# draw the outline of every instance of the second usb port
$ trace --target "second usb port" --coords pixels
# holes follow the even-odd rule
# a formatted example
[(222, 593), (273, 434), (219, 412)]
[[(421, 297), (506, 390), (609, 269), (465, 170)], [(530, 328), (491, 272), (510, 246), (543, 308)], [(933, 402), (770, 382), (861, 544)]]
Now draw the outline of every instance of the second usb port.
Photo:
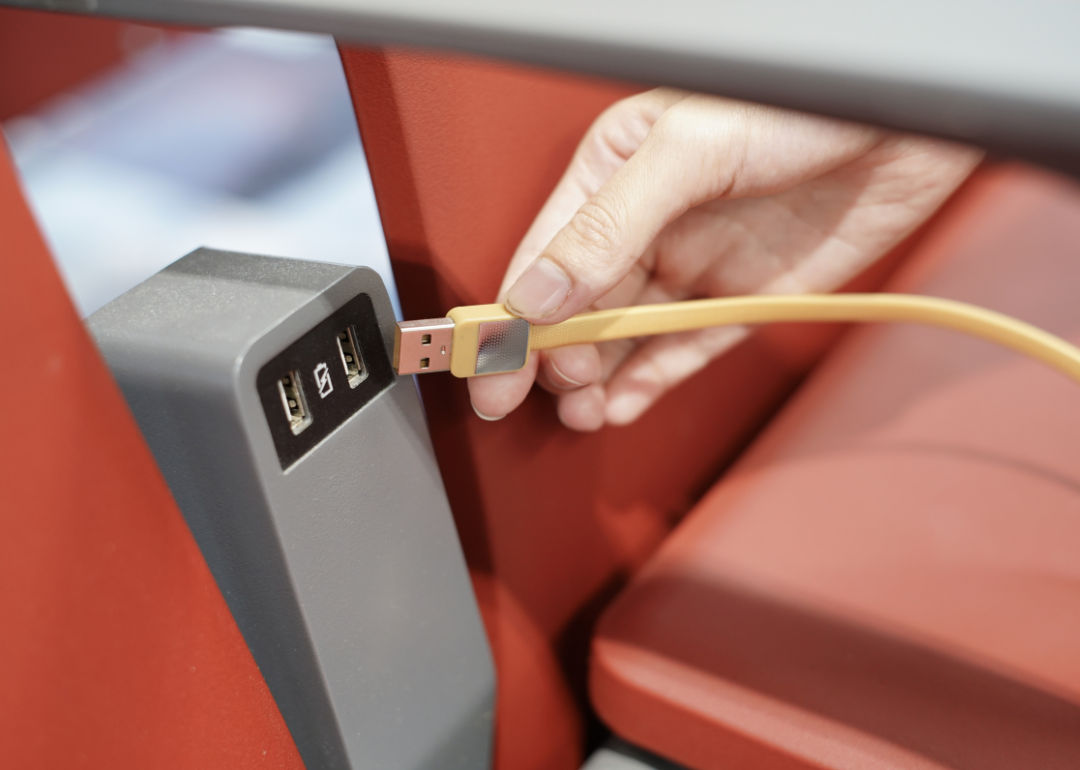
[(349, 325), (337, 334), (337, 346), (350, 388), (356, 388), (367, 376), (367, 371), (357, 342), (355, 329), (353, 325)]

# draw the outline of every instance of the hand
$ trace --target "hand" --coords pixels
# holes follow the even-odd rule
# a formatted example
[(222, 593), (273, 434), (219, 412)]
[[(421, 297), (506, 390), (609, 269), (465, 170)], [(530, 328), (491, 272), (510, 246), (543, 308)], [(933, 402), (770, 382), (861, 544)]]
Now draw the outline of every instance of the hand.
[[(660, 89), (626, 99), (606, 111), (587, 132), (568, 169), (513, 256), (499, 295), (511, 311), (535, 323), (554, 323), (586, 310), (736, 294), (821, 292), (838, 288), (926, 220), (980, 161), (979, 151), (944, 142), (718, 98)], [(559, 419), (570, 428), (586, 430), (633, 421), (667, 391), (743, 338), (746, 329), (723, 327), (667, 336), (569, 347), (535, 354), (520, 372), (470, 379), (473, 408), (485, 419), (501, 418), (522, 403), (534, 381), (557, 395)]]

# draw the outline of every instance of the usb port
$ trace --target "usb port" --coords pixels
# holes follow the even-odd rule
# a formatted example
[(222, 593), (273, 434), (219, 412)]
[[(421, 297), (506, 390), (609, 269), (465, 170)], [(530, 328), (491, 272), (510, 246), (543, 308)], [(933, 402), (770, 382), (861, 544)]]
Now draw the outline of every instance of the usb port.
[(283, 409), (291, 431), (294, 435), (298, 435), (311, 424), (312, 418), (309, 414), (297, 371), (293, 370), (278, 380), (277, 387)]
[(337, 334), (337, 346), (350, 388), (356, 388), (367, 376), (367, 371), (357, 343), (354, 325), (349, 325)]

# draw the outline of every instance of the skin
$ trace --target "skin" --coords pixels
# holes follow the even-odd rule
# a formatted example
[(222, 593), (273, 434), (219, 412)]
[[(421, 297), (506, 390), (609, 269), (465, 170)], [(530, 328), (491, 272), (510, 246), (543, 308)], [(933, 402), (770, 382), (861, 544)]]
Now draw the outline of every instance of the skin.
[[(622, 100), (599, 117), (584, 137), (570, 165), (519, 246), (508, 267), (499, 298), (513, 312), (535, 323), (554, 323), (586, 310), (736, 294), (821, 292), (835, 290), (889, 250), (931, 215), (980, 162), (980, 152), (955, 144), (708, 96), (659, 89)], [(569, 347), (533, 355), (521, 372), (470, 379), (469, 388), (474, 410), (485, 419), (499, 419), (521, 404), (535, 382), (556, 395), (559, 419), (569, 428), (585, 431), (633, 422), (663, 394), (747, 336), (745, 328), (723, 327), (666, 336)]]

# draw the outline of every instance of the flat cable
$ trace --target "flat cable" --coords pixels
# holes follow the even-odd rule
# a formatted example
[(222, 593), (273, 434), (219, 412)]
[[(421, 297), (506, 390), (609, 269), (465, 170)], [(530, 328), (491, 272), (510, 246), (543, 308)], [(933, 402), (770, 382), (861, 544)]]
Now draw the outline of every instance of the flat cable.
[(1080, 349), (1057, 336), (1007, 315), (958, 301), (918, 295), (881, 293), (774, 295), (741, 296), (644, 305), (582, 313), (554, 325), (533, 324), (511, 313), (501, 304), (463, 306), (451, 309), (445, 318), (400, 322), (396, 328), (393, 364), (399, 374), (449, 371), (456, 377), (471, 377), (516, 371), (524, 366), (530, 352), (583, 343), (595, 343), (729, 325), (751, 325), (779, 322), (908, 322), (950, 328), (1006, 347), (1054, 367), (1080, 384)]

